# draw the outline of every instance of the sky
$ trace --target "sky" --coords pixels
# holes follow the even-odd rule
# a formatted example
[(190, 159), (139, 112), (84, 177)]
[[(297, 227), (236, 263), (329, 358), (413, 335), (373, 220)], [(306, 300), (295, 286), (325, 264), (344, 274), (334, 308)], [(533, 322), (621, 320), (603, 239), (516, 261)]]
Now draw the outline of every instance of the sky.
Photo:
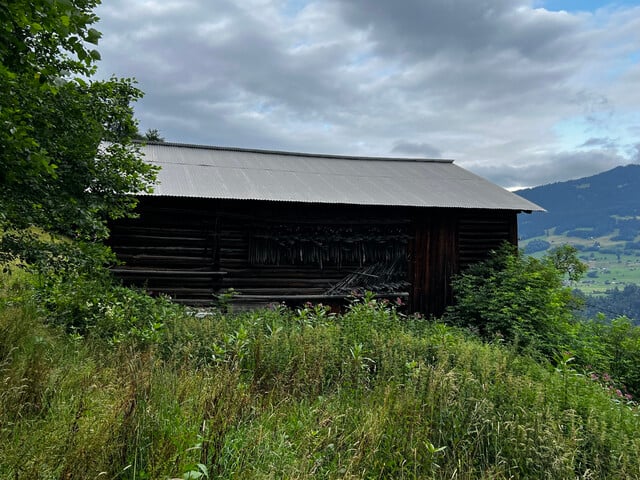
[(97, 12), (101, 19), (96, 28), (101, 31), (99, 77), (135, 77), (146, 96), (134, 107), (142, 132), (155, 128), (169, 142), (347, 155), (452, 159), (459, 165), (507, 188), (533, 186), (591, 175), (621, 165), (640, 162), (640, 1), (544, 0), (104, 0)]

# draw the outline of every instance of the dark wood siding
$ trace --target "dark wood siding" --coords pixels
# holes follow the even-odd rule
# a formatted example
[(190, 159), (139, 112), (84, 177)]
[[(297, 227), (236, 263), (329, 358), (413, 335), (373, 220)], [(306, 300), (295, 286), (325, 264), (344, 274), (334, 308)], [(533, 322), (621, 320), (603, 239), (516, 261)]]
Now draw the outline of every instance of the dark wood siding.
[(428, 210), (414, 217), (414, 228), (415, 236), (410, 249), (411, 306), (412, 310), (435, 316), (441, 316), (454, 299), (451, 284), (452, 277), (472, 264), (486, 259), (492, 250), (496, 249), (505, 241), (517, 244), (517, 212), (507, 211), (467, 210), (455, 209)]
[(223, 272), (219, 270), (218, 245), (218, 222), (216, 212), (200, 204), (179, 200), (175, 202), (158, 201), (153, 198), (143, 197), (140, 203), (139, 218), (115, 222), (111, 224), (110, 245), (124, 265), (115, 267), (114, 271), (127, 284), (142, 287), (155, 294), (167, 294), (179, 301), (196, 304), (210, 302), (214, 294), (220, 289)]
[[(335, 206), (301, 205), (282, 203), (248, 202), (220, 202), (220, 268), (225, 274), (222, 281), (222, 289), (232, 288), (240, 293), (237, 302), (258, 303), (285, 300), (294, 302), (307, 297), (328, 301), (348, 295), (353, 290), (363, 289), (365, 285), (381, 293), (399, 292), (405, 295), (407, 287), (406, 269), (409, 220), (396, 217), (390, 209)], [(384, 277), (394, 260), (401, 259), (401, 265), (396, 265), (395, 275), (402, 277), (400, 281), (391, 282)]]
[(138, 219), (119, 221), (112, 224), (111, 246), (125, 265), (113, 269), (127, 283), (141, 286), (154, 293), (165, 293), (180, 302), (198, 305), (213, 303), (216, 295), (232, 287), (238, 294), (237, 301), (261, 304), (289, 299), (328, 299), (346, 297), (351, 291), (376, 290), (380, 294), (408, 297), (411, 310), (439, 317), (452, 300), (451, 277), (468, 265), (483, 259), (504, 241), (516, 242), (516, 213), (507, 211), (370, 207), (157, 197), (143, 197), (140, 202)]
[(428, 315), (441, 315), (445, 307), (451, 302), (451, 293), (450, 282), (452, 277), (458, 270), (457, 243), (457, 214), (454, 210), (450, 212), (432, 211), (416, 218), (415, 227), (415, 235), (411, 250), (412, 276), (411, 306), (412, 310), (422, 312)]
[[(296, 298), (344, 297), (354, 290), (371, 289), (380, 293), (397, 293), (407, 297), (407, 246), (409, 242), (411, 222), (408, 216), (398, 216), (397, 209), (309, 205), (245, 201), (224, 201), (151, 197), (141, 199), (139, 219), (116, 222), (112, 226), (111, 245), (126, 266), (115, 270), (127, 283), (140, 285), (155, 293), (164, 293), (179, 301), (195, 304), (209, 304), (216, 294), (232, 288), (238, 293), (237, 301), (264, 303)], [(195, 277), (184, 283), (190, 271)]]
[(487, 258), (487, 254), (496, 249), (505, 242), (509, 242), (515, 245), (517, 244), (517, 218), (515, 212), (503, 211), (478, 211), (473, 214), (462, 214), (459, 221), (459, 259), (461, 269)]

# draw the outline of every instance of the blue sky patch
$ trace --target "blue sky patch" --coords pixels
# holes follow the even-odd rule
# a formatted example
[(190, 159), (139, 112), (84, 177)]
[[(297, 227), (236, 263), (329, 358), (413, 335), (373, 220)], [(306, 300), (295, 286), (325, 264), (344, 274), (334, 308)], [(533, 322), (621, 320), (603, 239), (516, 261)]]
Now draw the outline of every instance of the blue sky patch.
[(613, 1), (591, 0), (545, 0), (540, 2), (543, 7), (551, 11), (557, 11), (564, 10), (568, 12), (573, 12), (594, 11), (601, 8), (607, 7), (636, 6), (640, 6), (640, 1), (636, 0), (617, 0)]

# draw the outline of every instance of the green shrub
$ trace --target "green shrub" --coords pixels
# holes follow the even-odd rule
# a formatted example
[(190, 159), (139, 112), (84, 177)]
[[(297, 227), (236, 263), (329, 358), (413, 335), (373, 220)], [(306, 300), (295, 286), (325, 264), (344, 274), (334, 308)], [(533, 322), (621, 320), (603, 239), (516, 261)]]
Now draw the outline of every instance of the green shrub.
[[(106, 265), (113, 261), (114, 257), (108, 248), (98, 243), (76, 241), (23, 231), (14, 234), (4, 232), (2, 243), (13, 242), (12, 252), (21, 252), (12, 263), (5, 263), (4, 289), (3, 302), (11, 304), (29, 303), (36, 305), (48, 322), (64, 328), (67, 332), (82, 336), (88, 335), (106, 340), (113, 344), (130, 341), (145, 345), (156, 344), (160, 339), (159, 334), (168, 318), (184, 315), (184, 309), (165, 297), (153, 298), (141, 291), (120, 286), (112, 277)], [(8, 281), (12, 278), (19, 278), (20, 282)]]
[(602, 316), (592, 320), (580, 322), (577, 326), (571, 349), (580, 364), (593, 380), (601, 384), (616, 396), (623, 399), (631, 394), (635, 397), (640, 396), (640, 326), (634, 325), (632, 321), (626, 317), (619, 317), (609, 321)]
[(541, 260), (526, 256), (513, 247), (505, 245), (487, 260), (471, 266), (452, 281), (456, 304), (447, 310), (446, 319), (452, 324), (469, 328), (478, 333), (483, 338), (490, 341), (503, 340), (534, 352), (538, 351), (549, 357), (565, 348), (569, 341), (575, 301), (570, 288), (565, 284), (565, 275), (571, 281), (577, 279), (585, 269), (576, 256), (576, 251), (570, 247), (563, 247), (550, 253)]

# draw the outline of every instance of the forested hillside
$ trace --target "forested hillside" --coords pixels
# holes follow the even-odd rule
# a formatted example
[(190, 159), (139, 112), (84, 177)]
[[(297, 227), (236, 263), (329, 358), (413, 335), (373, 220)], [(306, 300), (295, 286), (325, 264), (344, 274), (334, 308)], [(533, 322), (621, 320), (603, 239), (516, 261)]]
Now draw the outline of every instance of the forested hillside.
[(640, 232), (640, 165), (634, 164), (620, 167), (589, 177), (516, 191), (517, 194), (532, 201), (545, 208), (548, 212), (541, 212), (520, 216), (519, 233), (522, 239), (548, 235), (549, 233), (562, 234), (570, 237), (587, 239), (610, 235), (614, 241), (635, 241)]
[(569, 244), (579, 251), (580, 259), (589, 267), (586, 275), (575, 286), (584, 294), (585, 306), (584, 314), (589, 317), (602, 312), (608, 319), (624, 314), (638, 323), (640, 319), (640, 301), (637, 288), (640, 282), (640, 166), (634, 164), (617, 168), (589, 177), (522, 190), (518, 194), (544, 207), (548, 211), (519, 215), (520, 246), (527, 254), (538, 255), (560, 245)]

